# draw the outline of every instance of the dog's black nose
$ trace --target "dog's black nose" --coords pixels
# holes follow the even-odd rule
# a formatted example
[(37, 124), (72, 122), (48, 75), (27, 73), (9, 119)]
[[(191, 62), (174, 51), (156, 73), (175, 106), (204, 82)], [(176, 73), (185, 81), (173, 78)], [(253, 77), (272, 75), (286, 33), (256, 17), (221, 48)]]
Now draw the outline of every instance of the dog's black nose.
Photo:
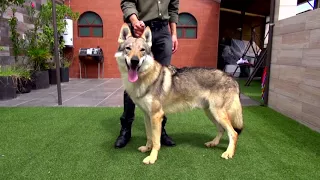
[(137, 56), (133, 56), (131, 59), (131, 65), (136, 66), (139, 64), (139, 58)]

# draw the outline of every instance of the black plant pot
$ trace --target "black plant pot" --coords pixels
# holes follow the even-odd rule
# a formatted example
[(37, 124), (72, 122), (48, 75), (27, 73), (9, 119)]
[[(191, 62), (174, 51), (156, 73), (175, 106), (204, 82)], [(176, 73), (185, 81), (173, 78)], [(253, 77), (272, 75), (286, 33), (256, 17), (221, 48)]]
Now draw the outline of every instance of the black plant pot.
[(49, 72), (49, 83), (52, 84), (57, 84), (56, 71), (56, 69), (50, 69), (48, 70)]
[(45, 71), (35, 71), (32, 75), (32, 89), (43, 89), (48, 88), (50, 87), (49, 80), (49, 71), (47, 70), (43, 70)]
[(29, 79), (24, 78), (20, 78), (18, 81), (17, 85), (18, 85), (17, 89), (17, 93), (22, 93), (20, 94), (27, 93), (31, 92), (32, 88), (32, 81)]
[(62, 67), (64, 68), (60, 68), (60, 76), (61, 82), (69, 82), (69, 67)]
[(0, 79), (0, 100), (6, 100), (13, 99), (17, 97), (16, 90), (16, 85), (12, 77), (10, 76), (1, 76)]

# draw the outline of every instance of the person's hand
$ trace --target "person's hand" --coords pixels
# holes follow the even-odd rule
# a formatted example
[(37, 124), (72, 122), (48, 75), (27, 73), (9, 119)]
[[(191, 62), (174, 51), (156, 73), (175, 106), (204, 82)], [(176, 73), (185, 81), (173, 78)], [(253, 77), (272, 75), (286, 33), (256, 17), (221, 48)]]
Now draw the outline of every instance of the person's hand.
[(177, 51), (178, 47), (178, 43), (177, 36), (176, 35), (172, 35), (172, 52), (173, 54)]
[(143, 34), (145, 27), (145, 25), (143, 21), (137, 21), (133, 23), (134, 32), (135, 36), (139, 37)]

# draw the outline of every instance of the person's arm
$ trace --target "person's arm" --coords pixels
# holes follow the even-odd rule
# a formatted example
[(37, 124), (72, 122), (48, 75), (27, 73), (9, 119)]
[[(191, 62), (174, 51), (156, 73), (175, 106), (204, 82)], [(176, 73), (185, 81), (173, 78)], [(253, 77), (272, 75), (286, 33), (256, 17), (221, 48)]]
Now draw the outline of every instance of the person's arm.
[(170, 25), (171, 35), (177, 35), (176, 28), (176, 23), (171, 22)]
[(138, 18), (138, 12), (136, 8), (135, 1), (136, 0), (121, 0), (120, 5), (122, 11), (125, 19), (128, 20), (130, 20), (131, 23), (134, 24), (139, 21)]
[(178, 22), (179, 5), (179, 0), (171, 0), (168, 7), (168, 11), (170, 18), (169, 20), (170, 24), (171, 33), (172, 35), (176, 35), (176, 25)]

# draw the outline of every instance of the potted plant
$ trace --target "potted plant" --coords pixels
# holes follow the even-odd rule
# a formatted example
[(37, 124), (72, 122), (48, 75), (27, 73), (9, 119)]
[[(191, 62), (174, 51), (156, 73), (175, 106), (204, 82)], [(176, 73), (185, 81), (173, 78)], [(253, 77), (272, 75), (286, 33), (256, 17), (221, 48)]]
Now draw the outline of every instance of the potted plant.
[(48, 71), (49, 75), (49, 83), (52, 84), (57, 84), (56, 71), (56, 66), (53, 58), (51, 58), (48, 63), (49, 67)]
[(69, 55), (65, 55), (65, 56), (61, 58), (61, 62), (60, 71), (61, 82), (69, 82), (69, 68), (72, 63), (73, 57), (71, 54)]
[(5, 67), (1, 67), (0, 65), (0, 100), (6, 100), (13, 99), (17, 97), (16, 90), (16, 88), (15, 73), (13, 68), (9, 66)]
[(33, 87), (31, 88), (35, 89), (38, 89), (49, 88), (50, 84), (49, 81), (48, 62), (51, 57), (51, 55), (48, 49), (36, 46), (31, 48), (27, 51), (27, 55), (29, 58), (29, 60), (33, 67), (33, 73), (32, 71), (31, 76)]
[[(39, 34), (39, 39), (41, 43), (46, 45), (50, 47), (52, 56), (53, 56), (54, 52), (54, 34), (52, 20), (52, 4), (50, 1), (43, 5), (42, 5), (41, 9), (38, 15), (41, 29), (42, 29), (42, 33)], [(65, 30), (67, 25), (65, 19), (68, 18), (75, 20), (79, 17), (79, 13), (77, 12), (73, 12), (71, 8), (63, 4), (61, 5), (57, 5), (56, 8), (57, 13), (56, 15), (57, 29), (57, 33), (61, 35)], [(61, 82), (68, 82), (69, 80), (69, 67), (71, 63), (72, 57), (65, 56), (67, 57), (65, 57), (60, 58), (59, 56), (60, 68), (60, 78)], [(64, 47), (65, 47), (64, 43), (63, 38), (60, 37), (60, 40), (58, 40), (58, 50), (61, 57), (64, 53), (63, 52)], [(54, 67), (55, 63), (54, 61), (53, 65), (49, 71), (50, 74), (52, 75), (50, 79), (52, 82), (56, 83), (56, 74), (55, 76), (56, 71), (55, 66)]]
[(23, 67), (19, 67), (16, 69), (17, 77), (17, 93), (27, 93), (31, 92), (32, 88), (31, 74), (29, 70)]

